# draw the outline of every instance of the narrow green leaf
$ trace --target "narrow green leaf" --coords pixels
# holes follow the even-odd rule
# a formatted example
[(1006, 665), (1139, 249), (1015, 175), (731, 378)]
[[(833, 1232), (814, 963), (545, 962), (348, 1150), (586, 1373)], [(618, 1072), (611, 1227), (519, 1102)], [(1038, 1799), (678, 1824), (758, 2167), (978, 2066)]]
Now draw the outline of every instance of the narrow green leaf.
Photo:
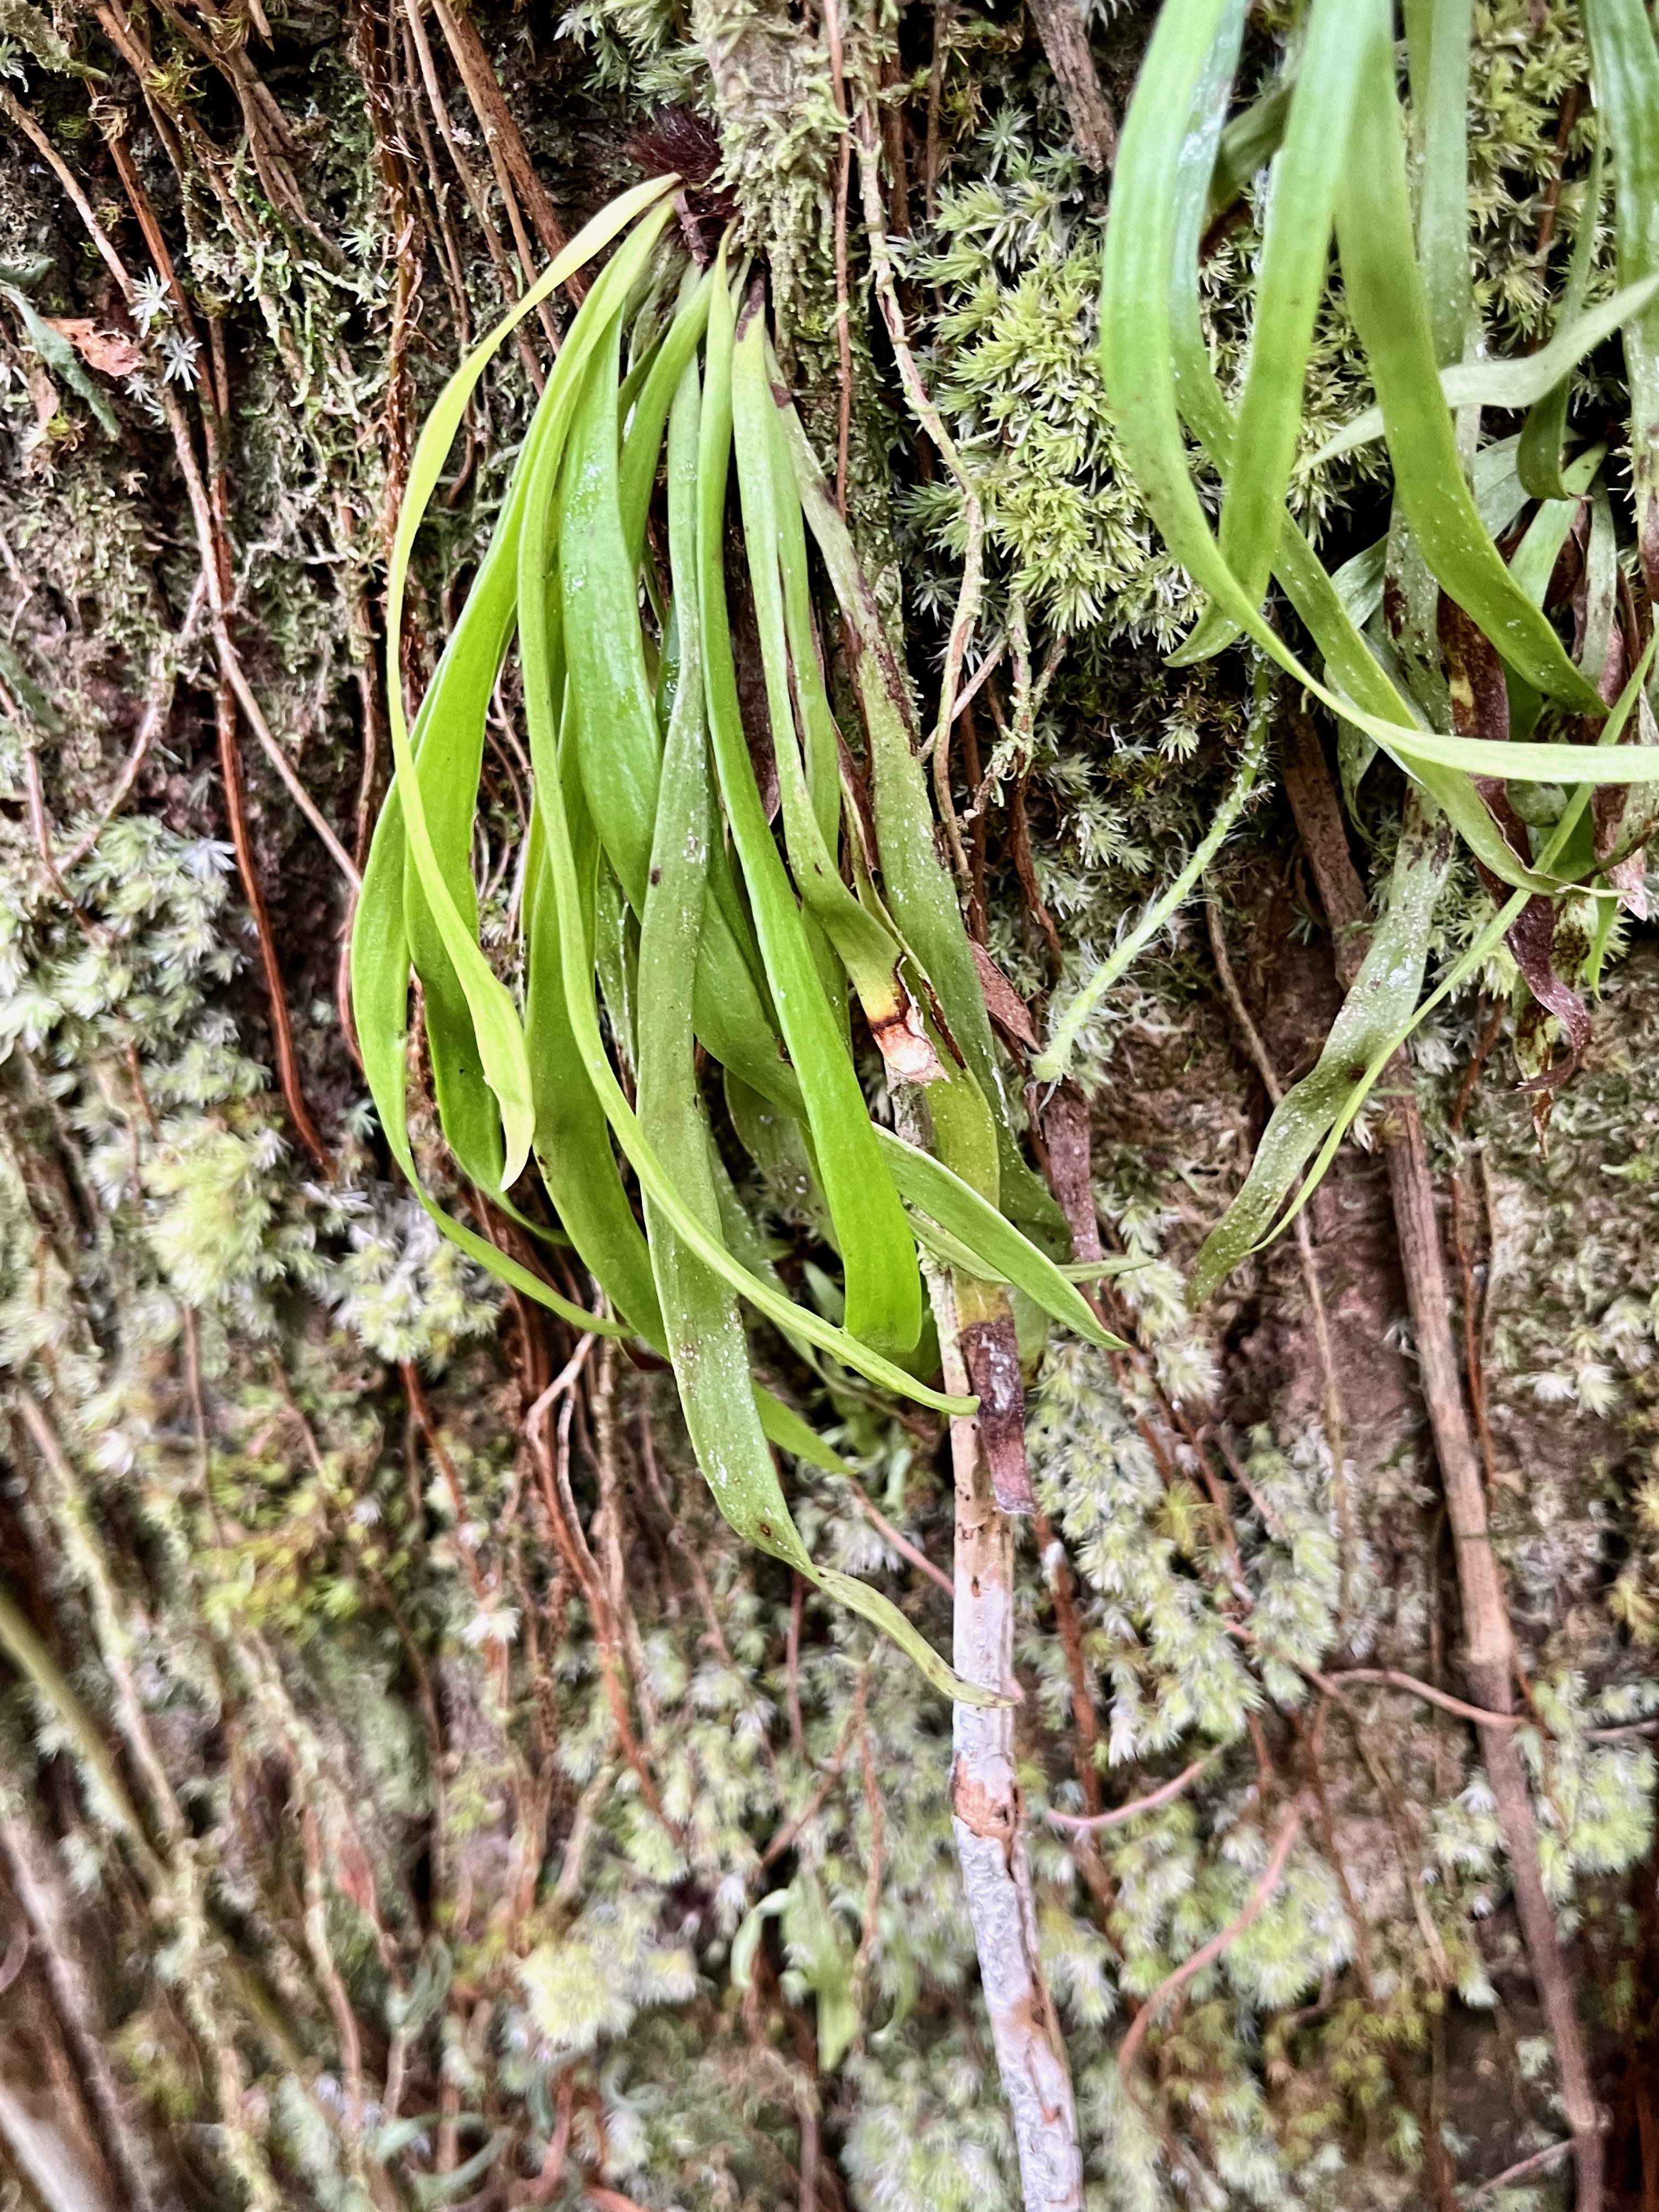
[(909, 691), (883, 629), (881, 614), (795, 409), (781, 396), (777, 402), (785, 443), (805, 516), (850, 634), (855, 680), (869, 737), (883, 887), (902, 939), (912, 949), (939, 994), (952, 1037), (993, 1120), (998, 1170), (997, 1201), (1004, 1212), (1034, 1235), (1060, 1243), (1066, 1236), (1063, 1215), (1022, 1158), (1001, 1084), (980, 980), (953, 888), (933, 845), (931, 811), (921, 764), (915, 756)]
[(1144, 915), (1067, 1004), (1044, 1050), (1032, 1064), (1032, 1078), (1039, 1083), (1056, 1083), (1066, 1076), (1080, 1030), (1105, 994), (1170, 920), (1206, 872), (1235, 824), (1255, 783), (1267, 750), (1271, 695), (1265, 663), (1258, 670), (1255, 709), (1236, 778), (1206, 835), (1165, 892), (1150, 903)]
[(9, 283), (0, 287), (19, 315), (27, 339), (49, 373), (63, 380), (89, 407), (105, 435), (113, 440), (119, 437), (119, 425), (109, 402), (71, 343), (63, 334), (41, 318), (23, 293)]
[(1521, 592), (1480, 525), (1464, 478), (1450, 417), (1441, 400), (1426, 304), (1412, 252), (1410, 207), (1387, 6), (1367, 3), (1364, 20), (1352, 33), (1363, 43), (1362, 87), (1337, 209), (1346, 299), (1363, 342), (1384, 417), (1397, 499), (1430, 569), (1510, 664), (1540, 691), (1580, 712), (1601, 715), (1605, 706), (1572, 664), (1550, 623)]
[[(600, 1033), (593, 995), (592, 969), (577, 920), (582, 912), (580, 884), (560, 776), (538, 764), (556, 753), (557, 732), (546, 690), (547, 620), (544, 592), (525, 592), (520, 608), (526, 707), (550, 884), (557, 902), (567, 1012), (587, 1074), (646, 1195), (691, 1254), (785, 1332), (799, 1334), (874, 1382), (948, 1414), (969, 1413), (977, 1401), (949, 1396), (920, 1383), (846, 1331), (829, 1324), (735, 1262), (720, 1238), (683, 1199), (616, 1078)], [(526, 574), (546, 573), (550, 555), (552, 478), (544, 458), (528, 499), (522, 556)]]
[[(1561, 477), (1561, 461), (1571, 384), (1571, 374), (1563, 374), (1551, 389), (1533, 404), (1520, 436), (1517, 466), (1521, 482), (1531, 495), (1540, 499), (1561, 499), (1569, 496)], [(1593, 154), (1580, 224), (1556, 321), (1557, 334), (1565, 331), (1581, 314), (1595, 266), (1596, 240), (1602, 193), (1604, 148), (1599, 137)]]
[[(901, 975), (902, 947), (880, 919), (860, 902), (842, 878), (835, 848), (840, 815), (834, 732), (810, 635), (799, 635), (800, 601), (806, 586), (805, 540), (799, 500), (781, 443), (770, 378), (763, 317), (751, 314), (735, 343), (732, 379), (733, 441), (787, 849), (796, 886), (856, 990), (875, 1041), (895, 1080), (929, 1081), (940, 1071), (921, 1018)], [(797, 732), (797, 710), (820, 771), (818, 793), (811, 789)], [(786, 611), (785, 562), (793, 586), (795, 624)]]
[(619, 470), (619, 506), (631, 574), (637, 572), (642, 555), (647, 520), (671, 404), (684, 368), (695, 356), (707, 325), (714, 273), (688, 270), (682, 296), (673, 319), (638, 394), (623, 441)]
[(1088, 1341), (1104, 1348), (1126, 1349), (1121, 1340), (1103, 1328), (1087, 1303), (1059, 1267), (982, 1196), (941, 1160), (909, 1145), (890, 1130), (878, 1129), (878, 1135), (892, 1181), (906, 1200), (927, 1215), (960, 1244), (981, 1279), (1010, 1284), (1024, 1291), (1044, 1311)]
[[(1468, 248), (1468, 133), (1471, 0), (1429, 0), (1429, 5), (1412, 11), (1408, 31), (1413, 94), (1421, 87), (1422, 153), (1417, 244), (1435, 359), (1443, 365), (1461, 361), (1473, 317)], [(1430, 44), (1426, 58), (1419, 52), (1425, 33)]]
[[(692, 990), (706, 907), (708, 855), (714, 829), (698, 642), (700, 440), (697, 372), (688, 363), (674, 400), (669, 434), (670, 545), (675, 603), (682, 622), (682, 670), (668, 728), (641, 942), (639, 1125), (671, 1178), (679, 1208), (697, 1219), (708, 1245), (720, 1246), (719, 1203), (709, 1167), (709, 1130), (696, 1071)], [(750, 1356), (729, 1266), (718, 1271), (680, 1238), (675, 1217), (647, 1180), (644, 1188), (652, 1259), (683, 1409), (699, 1463), (722, 1515), (740, 1536), (793, 1567), (891, 1633), (899, 1623), (899, 1639), (945, 1694), (963, 1699), (972, 1695), (908, 1622), (864, 1584), (817, 1570), (795, 1528), (781, 1489), (750, 1372)]]
[(823, 1191), (834, 1219), (844, 1264), (849, 1331), (883, 1351), (902, 1352), (915, 1343), (921, 1329), (921, 1298), (914, 1244), (898, 1200), (882, 1169), (858, 1078), (816, 970), (797, 904), (759, 797), (740, 717), (724, 582), (724, 522), (732, 436), (732, 374), (736, 319), (721, 262), (718, 264), (710, 312), (699, 467), (698, 590), (709, 725), (726, 815), (751, 901), (757, 932), (781, 1023), (801, 1090)]
[[(523, 1033), (511, 995), (489, 965), (446, 880), (429, 833), (403, 704), (398, 648), (412, 547), (469, 398), (489, 360), (526, 313), (609, 241), (633, 216), (660, 199), (665, 185), (659, 181), (623, 196), (578, 235), (451, 380), (432, 410), (416, 443), (389, 568), (387, 602), (388, 707), (395, 769), (402, 787), (404, 833), (446, 948), (467, 997), (484, 1075), (501, 1107), (504, 1146), (503, 1184), (510, 1185), (525, 1165), (533, 1133), (534, 1112)], [(644, 216), (629, 244), (641, 263), (672, 211), (663, 205)]]
[[(1383, 746), (1455, 815), (1458, 829), (1501, 872), (1516, 866), (1463, 777), (1492, 773), (1526, 781), (1561, 781), (1584, 774), (1583, 749), (1538, 744), (1476, 748), (1471, 741), (1424, 734), (1348, 621), (1327, 573), (1287, 515), (1281, 534), (1278, 572), (1341, 690), (1319, 680), (1249, 601), (1219, 553), (1188, 468), (1176, 404), (1171, 311), (1171, 259), (1182, 185), (1185, 125), (1224, 11), (1224, 0), (1165, 0), (1124, 129), (1114, 187), (1115, 219), (1108, 227), (1102, 302), (1102, 362), (1127, 462), (1170, 550), (1231, 619), (1314, 696)], [(1211, 402), (1194, 365), (1181, 386), (1181, 407), (1204, 424), (1224, 466), (1231, 459), (1233, 425), (1210, 375)], [(1502, 570), (1467, 496), (1449, 422), (1437, 402), (1444, 469), (1476, 534)], [(1551, 631), (1549, 652), (1566, 664), (1573, 687), (1570, 705), (1600, 715), (1602, 702), (1582, 706), (1588, 689)], [(1534, 623), (1543, 622), (1504, 572), (1498, 589)], [(1397, 132), (1397, 106), (1388, 78), (1389, 127)], [(1418, 287), (1417, 344), (1428, 346)], [(1602, 773), (1608, 782), (1636, 779), (1610, 764)], [(1392, 68), (1386, 37), (1381, 38), (1382, 62)], [(1459, 778), (1438, 780), (1443, 769), (1459, 770)], [(1371, 102), (1368, 93), (1358, 105), (1362, 118)], [(1185, 272), (1172, 289), (1186, 297)]]
[(1245, 1182), (1200, 1250), (1191, 1279), (1189, 1298), (1194, 1307), (1203, 1304), (1243, 1257), (1257, 1247), (1279, 1213), (1296, 1178), (1348, 1103), (1357, 1080), (1372, 1058), (1379, 1041), (1398, 1032), (1417, 1006), (1431, 935), (1435, 908), (1454, 850), (1445, 825), (1419, 806), (1409, 811), (1394, 863), (1388, 907), (1313, 1070), (1284, 1095), (1263, 1133)]
[[(1616, 182), (1615, 228), (1618, 281), (1626, 289), (1659, 275), (1659, 52), (1644, 0), (1583, 0), (1583, 18), (1589, 40), (1596, 104), (1610, 138)], [(1651, 298), (1643, 312), (1624, 325), (1624, 344), (1631, 404), (1631, 465), (1638, 549), (1648, 580), (1659, 576), (1659, 299)]]
[(1295, 87), (1294, 81), (1281, 80), (1274, 83), (1220, 131), (1203, 211), (1203, 228), (1206, 231), (1241, 198), (1258, 173), (1271, 162), (1283, 142)]
[(351, 945), (352, 997), (364, 1070), (389, 1149), (421, 1205), (443, 1236), (495, 1276), (577, 1328), (614, 1336), (631, 1333), (626, 1324), (586, 1312), (437, 1206), (425, 1189), (414, 1158), (406, 1121), (406, 1031), (410, 957), (403, 919), (402, 884), (404, 855), (401, 800), (395, 784), (383, 805), (360, 892)]
[(1312, 0), (1282, 151), (1275, 162), (1269, 213), (1258, 274), (1249, 374), (1237, 414), (1234, 459), (1221, 520), (1219, 547), (1247, 599), (1259, 605), (1267, 590), (1303, 416), (1304, 386), (1316, 313), (1326, 278), (1336, 188), (1346, 152), (1362, 48), (1353, 35), (1351, 0)]
[[(1650, 276), (1617, 292), (1605, 301), (1564, 322), (1548, 344), (1533, 354), (1516, 358), (1461, 362), (1438, 371), (1438, 388), (1446, 410), (1479, 404), (1511, 411), (1528, 408), (1547, 399), (1583, 359), (1619, 330), (1628, 326), (1659, 291), (1659, 277)], [(1378, 405), (1367, 410), (1327, 441), (1313, 458), (1316, 467), (1387, 434), (1383, 410)]]
[[(1354, 1119), (1388, 1063), (1428, 1015), (1478, 972), (1520, 915), (1530, 894), (1517, 890), (1450, 968), (1433, 992), (1395, 1031), (1376, 1044), (1367, 1064), (1355, 1072), (1353, 1083), (1304, 1179), (1295, 1200), (1267, 1235), (1279, 1235), (1309, 1199), (1328, 1170)], [(1653, 665), (1656, 641), (1652, 640), (1597, 737), (1596, 750), (1617, 746)], [(1540, 870), (1547, 870), (1563, 860), (1590, 801), (1594, 786), (1583, 781), (1576, 788), (1539, 859)], [(1594, 761), (1595, 751), (1573, 747), (1586, 761)]]

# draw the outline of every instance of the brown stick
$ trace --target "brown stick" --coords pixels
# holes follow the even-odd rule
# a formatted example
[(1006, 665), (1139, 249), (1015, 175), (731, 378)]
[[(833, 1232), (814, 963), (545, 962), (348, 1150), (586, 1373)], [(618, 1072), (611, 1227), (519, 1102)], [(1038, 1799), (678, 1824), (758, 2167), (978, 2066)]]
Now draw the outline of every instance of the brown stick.
[[(1477, 1705), (1486, 1710), (1479, 1739), (1510, 1863), (1516, 1902), (1538, 1994), (1556, 2050), (1565, 2112), (1574, 2139), (1577, 2212), (1599, 2212), (1603, 2200), (1599, 2122), (1572, 1985), (1543, 1881), (1529, 1789), (1512, 1728), (1514, 1645), (1505, 1598), (1488, 1529), (1483, 1469), (1462, 1390), (1432, 1181), (1410, 1062), (1399, 1054), (1389, 1069), (1392, 1102), (1385, 1140), (1391, 1198), (1423, 1391), (1455, 1544), (1465, 1636), (1465, 1671)], [(1304, 713), (1295, 708), (1286, 715), (1282, 760), (1285, 785), (1331, 927), (1340, 976), (1350, 984), (1363, 953), (1360, 928), (1366, 902), (1348, 851), (1340, 810), (1316, 732)], [(1407, 834), (1423, 807), (1414, 786), (1407, 798)]]
[(222, 678), (216, 692), (217, 742), (228, 823), (244, 894), (255, 925), (270, 1018), (272, 1042), (283, 1100), (296, 1133), (325, 1176), (332, 1175), (333, 1162), (306, 1101), (295, 1047), (281, 963), (248, 833), (243, 795), (235, 696), (228, 679)]
[[(434, 0), (434, 9), (483, 129), (494, 159), (496, 149), (529, 215), (546, 258), (555, 259), (568, 243), (568, 236), (535, 168), (521, 132), (505, 98), (476, 24), (464, 8), (451, 8), (446, 0)], [(586, 293), (586, 279), (578, 271), (563, 286), (573, 303), (579, 305)]]
[(1157, 2013), (1189, 1982), (1216, 1960), (1249, 1929), (1271, 1899), (1279, 1884), (1291, 1851), (1300, 1836), (1305, 1815), (1299, 1802), (1292, 1806), (1283, 1823), (1264, 1874), (1239, 1916), (1182, 1963), (1151, 1995), (1131, 2025), (1118, 2054), (1119, 2071), (1126, 2079), (1132, 2074), (1139, 2052)]
[(1028, 0), (1029, 11), (1066, 106), (1078, 152), (1087, 167), (1099, 173), (1110, 167), (1115, 155), (1116, 128), (1091, 53), (1079, 0)]
[[(506, 301), (510, 304), (520, 293), (504, 244), (489, 214), (478, 181), (456, 143), (418, 0), (405, 0), (406, 20), (432, 114), (500, 279)], [(545, 376), (521, 326), (514, 334), (515, 349), (537, 393), (544, 390)]]
[[(1012, 1706), (977, 1707), (958, 1703), (953, 1709), (951, 1794), (953, 1826), (1000, 2076), (1014, 2127), (1027, 2212), (1081, 2212), (1083, 2170), (1066, 2052), (1042, 1972), (1016, 1759)], [(953, 1419), (951, 1428), (956, 1519), (954, 1667), (969, 1681), (1006, 1693), (1013, 1686), (1014, 1523), (997, 1510), (990, 1466), (973, 1418)], [(969, 1388), (949, 1279), (936, 1273), (930, 1279), (947, 1390), (964, 1394)]]
[(1212, 1753), (1194, 1762), (1176, 1777), (1146, 1796), (1122, 1805), (1086, 1815), (1071, 1815), (1051, 1808), (1046, 1815), (1050, 1823), (1070, 1832), (1097, 1832), (1123, 1825), (1132, 1820), (1158, 1809), (1178, 1798), (1219, 1754)]

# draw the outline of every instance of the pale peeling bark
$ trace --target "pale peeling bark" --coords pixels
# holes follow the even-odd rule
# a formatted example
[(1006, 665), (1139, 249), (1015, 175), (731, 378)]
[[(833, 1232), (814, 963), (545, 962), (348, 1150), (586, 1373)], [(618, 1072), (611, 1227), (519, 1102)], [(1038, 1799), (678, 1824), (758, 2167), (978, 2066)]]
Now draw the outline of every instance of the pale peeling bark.
[[(1015, 1753), (1013, 1709), (954, 1707), (951, 1797), (954, 1831), (1000, 2076), (1016, 2135), (1026, 2212), (1081, 2212), (1082, 2167), (1073, 2095), (1063, 2039), (1043, 1976)], [(1012, 1682), (1014, 1523), (996, 1509), (991, 1470), (973, 1419), (951, 1424), (955, 1498), (955, 1599), (953, 1662), (959, 1674), (977, 1684), (1006, 1689)], [(947, 1389), (964, 1393), (969, 1388), (949, 1282), (931, 1278)]]

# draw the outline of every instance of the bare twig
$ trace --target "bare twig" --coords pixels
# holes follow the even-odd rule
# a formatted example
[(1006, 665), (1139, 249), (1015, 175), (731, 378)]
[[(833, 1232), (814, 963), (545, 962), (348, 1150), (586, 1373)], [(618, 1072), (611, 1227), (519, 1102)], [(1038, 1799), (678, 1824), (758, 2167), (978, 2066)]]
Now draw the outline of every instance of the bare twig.
[(525, 1434), (535, 1449), (544, 1449), (545, 1420), (551, 1408), (579, 1380), (597, 1339), (590, 1333), (582, 1334), (565, 1365), (527, 1410), (524, 1422)]
[[(1042, 1970), (1015, 1751), (1012, 1705), (975, 1706), (959, 1703), (953, 1707), (951, 1796), (953, 1826), (1000, 2076), (1012, 2118), (1027, 2212), (1081, 2212), (1083, 2166), (1066, 2047)], [(1013, 1686), (1014, 1523), (997, 1509), (991, 1469), (975, 1419), (953, 1419), (951, 1430), (956, 1518), (954, 1665), (964, 1680), (1007, 1694)], [(964, 1394), (969, 1387), (950, 1279), (929, 1271), (946, 1389)]]
[(1046, 1816), (1050, 1823), (1070, 1832), (1097, 1832), (1116, 1827), (1162, 1808), (1182, 1796), (1219, 1754), (1212, 1753), (1188, 1765), (1182, 1773), (1149, 1794), (1125, 1804), (1094, 1814), (1076, 1816), (1050, 1808)]
[(1109, 168), (1115, 155), (1116, 127), (1089, 48), (1083, 9), (1079, 0), (1028, 0), (1028, 8), (1066, 106), (1078, 153), (1088, 167), (1098, 172)]
[(1243, 1911), (1237, 1918), (1176, 1968), (1150, 1996), (1129, 2028), (1118, 2053), (1119, 2071), (1126, 2079), (1132, 2074), (1141, 2047), (1158, 2013), (1199, 1974), (1213, 1963), (1254, 1923), (1277, 1889), (1291, 1852), (1303, 1831), (1305, 1812), (1299, 1800), (1289, 1810), (1280, 1828), (1266, 1869)]
[[(1412, 1066), (1401, 1053), (1390, 1066), (1391, 1106), (1385, 1140), (1391, 1199), (1417, 1352), (1418, 1370), (1455, 1543), (1466, 1640), (1465, 1672), (1484, 1717), (1480, 1725), (1482, 1753), (1509, 1855), (1516, 1907), (1539, 1997), (1556, 2049), (1564, 2109), (1575, 2140), (1577, 2212), (1599, 2212), (1602, 2201), (1602, 2157), (1598, 2118), (1573, 1985), (1544, 1883), (1528, 1784), (1512, 1729), (1514, 1643), (1504, 1593), (1488, 1528), (1484, 1472), (1462, 1389), (1435, 1196)], [(1294, 698), (1284, 720), (1284, 781), (1331, 929), (1340, 976), (1349, 985), (1362, 957), (1365, 899), (1348, 851), (1343, 817), (1316, 730)], [(1450, 835), (1411, 787), (1401, 836), (1426, 840)]]
[[(482, 131), (514, 239), (524, 289), (530, 288), (536, 273), (536, 258), (520, 208), (520, 193), (530, 205), (532, 193), (540, 198), (544, 216), (558, 242), (547, 249), (556, 254), (565, 242), (563, 233), (538, 183), (517, 125), (511, 115), (475, 24), (466, 11), (451, 9), (443, 0), (433, 0), (434, 9)], [(543, 300), (537, 307), (538, 317), (550, 347), (556, 352), (561, 340), (550, 303)]]
[(1509, 2187), (1538, 2172), (1572, 2150), (1574, 2141), (1570, 2137), (1557, 2142), (1509, 2166), (1496, 2176), (1468, 2191), (1464, 2197), (1464, 2204), (1472, 2204), (1503, 2188)]

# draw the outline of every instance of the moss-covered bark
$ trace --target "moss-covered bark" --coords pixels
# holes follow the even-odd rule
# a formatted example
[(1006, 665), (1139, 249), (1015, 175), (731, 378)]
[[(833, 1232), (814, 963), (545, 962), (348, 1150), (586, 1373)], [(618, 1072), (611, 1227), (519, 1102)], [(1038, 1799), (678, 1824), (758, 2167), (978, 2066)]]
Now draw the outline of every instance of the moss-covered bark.
[[(1160, 657), (1194, 611), (1125, 477), (1091, 355), (1106, 179), (1079, 156), (1039, 27), (1014, 8), (763, 9), (591, 0), (565, 13), (0, 1), (0, 2201), (57, 2206), (598, 2204), (981, 2209), (1017, 2201), (1012, 2143), (951, 1838), (950, 1716), (889, 1647), (738, 1548), (694, 1468), (664, 1377), (504, 1297), (434, 1231), (387, 1167), (340, 1018), (349, 882), (294, 795), (359, 866), (387, 774), (380, 593), (415, 426), (462, 351), (574, 228), (636, 174), (629, 135), (669, 103), (699, 110), (718, 133), (747, 241), (771, 270), (807, 421), (832, 471), (841, 435), (837, 207), (844, 210), (848, 510), (920, 689), (945, 659), (967, 537), (964, 502), (906, 402), (842, 118), (866, 112), (916, 370), (969, 471), (985, 526), (978, 652), (998, 658), (953, 729), (953, 799), (971, 913), (1040, 1031), (1200, 834), (1231, 778), (1249, 674), (1237, 657), (1170, 671)], [(1264, 1054), (1287, 1081), (1328, 1028), (1346, 968), (1282, 780), (1269, 776), (1210, 878), (1230, 982), (1189, 907), (1085, 1029), (1080, 1073), (1092, 1111), (1092, 1188), (1127, 1356), (1050, 1346), (1030, 1389), (1040, 1543), (1017, 1554), (1015, 1748), (1048, 1982), (1066, 2038), (1091, 2207), (1449, 2204), (1541, 2154), (1514, 2185), (1562, 2203), (1560, 2081), (1480, 1745), (1456, 1710), (1478, 1687), (1389, 1201), (1382, 1106), (1310, 1209), (1310, 1237), (1273, 1245), (1194, 1319), (1184, 1273), (1265, 1119)], [(1512, 1734), (1606, 2124), (1613, 2201), (1650, 2201), (1659, 1950), (1650, 1742), (1659, 1696), (1659, 963), (1650, 932), (1626, 921), (1592, 1043), (1540, 1132), (1512, 1054), (1498, 963), (1414, 1048), (1427, 1158), (1519, 1678)], [(1547, 292), (1571, 248), (1593, 122), (1570, 0), (1491, 0), (1475, 9), (1477, 294), (1498, 342), (1523, 346), (1547, 320)], [(946, 1439), (863, 1394), (817, 1395), (861, 1483), (793, 1476), (796, 1516), (816, 1553), (884, 1583), (942, 1649), (953, 1487)], [(417, 693), (464, 592), (564, 309), (504, 355), (481, 387), (423, 544), (402, 672)], [(488, 750), (476, 858), (488, 942), (510, 975), (528, 764), (504, 695)], [(1381, 526), (1382, 497), (1364, 454), (1297, 480), (1333, 564)], [(1237, 371), (1249, 317), (1254, 200), (1221, 230), (1206, 266), (1218, 368)], [(1289, 1823), (1284, 1875), (1218, 1961), (1137, 2032), (1127, 2081), (1117, 2065), (1132, 2017), (1182, 1963), (1241, 1918)], [(1386, 878), (1403, 790), (1383, 767), (1358, 784), (1346, 836), (1368, 891)], [(1367, 397), (1331, 310), (1308, 394), (1307, 452)], [(811, 1297), (815, 1227), (787, 1161), (749, 1192)], [(1120, 6), (1091, 30), (1096, 73), (1120, 116), (1151, 11)], [(1048, 1109), (1032, 1154), (1076, 1201), (1077, 1126)], [(1440, 908), (1443, 947), (1465, 941), (1486, 895), (1460, 862)], [(1185, 1784), (1088, 1843), (1042, 1816), (1121, 1808)], [(1620, 398), (1618, 347), (1596, 356), (1576, 404), (1587, 422)], [(1247, 80), (1276, 69), (1288, 7), (1252, 16)], [(416, 1146), (434, 1188), (473, 1206), (414, 1100)], [(775, 1342), (774, 1379), (804, 1401), (817, 1386)]]

